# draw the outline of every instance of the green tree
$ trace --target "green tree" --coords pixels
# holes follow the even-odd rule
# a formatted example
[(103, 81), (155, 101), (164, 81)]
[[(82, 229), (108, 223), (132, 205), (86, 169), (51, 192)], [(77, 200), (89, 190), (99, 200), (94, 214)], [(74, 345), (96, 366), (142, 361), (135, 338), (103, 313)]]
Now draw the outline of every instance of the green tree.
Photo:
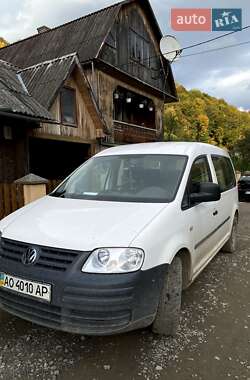
[(245, 135), (238, 143), (235, 149), (234, 160), (236, 164), (240, 169), (244, 171), (246, 170), (250, 170), (250, 129), (246, 131)]

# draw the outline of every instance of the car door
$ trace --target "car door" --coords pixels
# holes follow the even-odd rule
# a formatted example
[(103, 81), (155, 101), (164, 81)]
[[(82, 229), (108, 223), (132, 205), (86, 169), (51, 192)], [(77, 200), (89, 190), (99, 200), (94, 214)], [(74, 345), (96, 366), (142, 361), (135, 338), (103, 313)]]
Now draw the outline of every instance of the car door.
[(203, 155), (196, 158), (192, 165), (186, 190), (182, 205), (182, 208), (186, 218), (188, 220), (191, 239), (192, 239), (193, 253), (192, 261), (193, 275), (197, 274), (211, 257), (213, 255), (216, 244), (215, 227), (218, 223), (218, 210), (217, 212), (218, 201), (212, 202), (204, 202), (199, 204), (191, 205), (189, 199), (189, 194), (192, 192), (197, 192), (200, 183), (213, 182), (211, 170), (207, 156)]
[(237, 191), (235, 190), (236, 186), (236, 181), (233, 167), (229, 157), (222, 156), (218, 155), (212, 155), (211, 157), (218, 183), (220, 187), (221, 193), (221, 199), (218, 203), (217, 207), (219, 223), (218, 227), (217, 236), (218, 245), (222, 246), (225, 241), (228, 237), (231, 232), (231, 228), (233, 215), (233, 210), (237, 209)]

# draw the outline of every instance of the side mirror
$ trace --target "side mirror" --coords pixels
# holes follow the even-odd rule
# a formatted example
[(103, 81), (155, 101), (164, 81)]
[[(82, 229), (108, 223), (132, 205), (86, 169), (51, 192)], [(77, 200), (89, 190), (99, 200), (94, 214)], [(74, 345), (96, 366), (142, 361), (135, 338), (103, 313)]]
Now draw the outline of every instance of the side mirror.
[(190, 194), (189, 196), (191, 204), (195, 204), (205, 202), (209, 202), (216, 201), (220, 200), (221, 196), (220, 186), (217, 184), (209, 182), (205, 182), (207, 183), (200, 183), (199, 186), (199, 192), (195, 192)]

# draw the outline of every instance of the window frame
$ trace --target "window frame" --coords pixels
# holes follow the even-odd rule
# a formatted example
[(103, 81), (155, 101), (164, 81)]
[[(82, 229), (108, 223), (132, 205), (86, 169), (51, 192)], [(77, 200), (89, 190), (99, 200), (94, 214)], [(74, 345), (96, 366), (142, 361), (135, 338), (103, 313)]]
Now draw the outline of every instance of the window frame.
[[(200, 158), (205, 158), (209, 176), (210, 181), (208, 182), (214, 183), (213, 180), (212, 172), (210, 163), (208, 157), (208, 155), (204, 154), (197, 156), (193, 161), (191, 165), (187, 181), (181, 204), (181, 209), (184, 211), (193, 207), (197, 205), (193, 204), (190, 204), (190, 199), (189, 197), (190, 193), (190, 189), (189, 189), (191, 177), (191, 173), (193, 166), (197, 160), (202, 159)], [(185, 206), (184, 203), (184, 199), (186, 195), (187, 193), (188, 201), (188, 205)]]
[(117, 30), (118, 26), (117, 22), (116, 22), (108, 35), (106, 39), (105, 44), (109, 47), (115, 50), (117, 49), (118, 45), (117, 36), (118, 38), (118, 32)]
[(221, 158), (229, 162), (230, 166), (232, 170), (234, 180), (230, 187), (225, 189), (221, 189), (221, 186), (220, 189), (221, 193), (223, 193), (227, 191), (231, 190), (236, 187), (237, 184), (235, 175), (235, 171), (231, 160), (230, 157), (218, 154), (211, 154), (211, 159), (213, 166), (213, 167), (216, 177), (218, 185), (220, 186), (218, 179), (217, 173), (216, 170), (214, 163), (213, 158)]
[[(134, 62), (140, 65), (145, 67), (150, 68), (150, 41), (136, 31), (131, 27), (129, 29), (129, 58)], [(139, 43), (141, 46), (140, 53), (140, 57), (137, 56), (138, 51), (137, 47)], [(147, 52), (147, 57), (144, 57), (144, 53)], [(134, 49), (135, 56), (132, 54), (133, 50)]]
[[(61, 124), (68, 126), (75, 127), (77, 127), (78, 122), (77, 117), (77, 108), (76, 93), (76, 89), (72, 87), (64, 85), (61, 89), (60, 92), (60, 120)], [(65, 121), (64, 122), (63, 113), (62, 95), (62, 91), (65, 90), (63, 89), (70, 90), (73, 95), (74, 99), (74, 122), (72, 123)]]

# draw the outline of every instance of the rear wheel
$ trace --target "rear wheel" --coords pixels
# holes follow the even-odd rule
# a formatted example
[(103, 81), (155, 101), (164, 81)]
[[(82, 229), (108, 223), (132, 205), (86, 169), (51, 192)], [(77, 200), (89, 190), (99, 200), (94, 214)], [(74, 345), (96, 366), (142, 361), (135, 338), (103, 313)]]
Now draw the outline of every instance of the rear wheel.
[(237, 247), (237, 233), (238, 221), (236, 216), (235, 215), (230, 237), (226, 244), (223, 246), (222, 251), (226, 253), (233, 253), (236, 251)]
[(176, 334), (179, 324), (181, 306), (182, 284), (182, 262), (180, 257), (175, 257), (171, 264), (169, 266), (167, 272), (165, 276), (164, 283), (160, 297), (160, 301), (158, 307), (157, 313), (154, 321), (152, 327), (153, 332), (162, 335), (173, 336)]

